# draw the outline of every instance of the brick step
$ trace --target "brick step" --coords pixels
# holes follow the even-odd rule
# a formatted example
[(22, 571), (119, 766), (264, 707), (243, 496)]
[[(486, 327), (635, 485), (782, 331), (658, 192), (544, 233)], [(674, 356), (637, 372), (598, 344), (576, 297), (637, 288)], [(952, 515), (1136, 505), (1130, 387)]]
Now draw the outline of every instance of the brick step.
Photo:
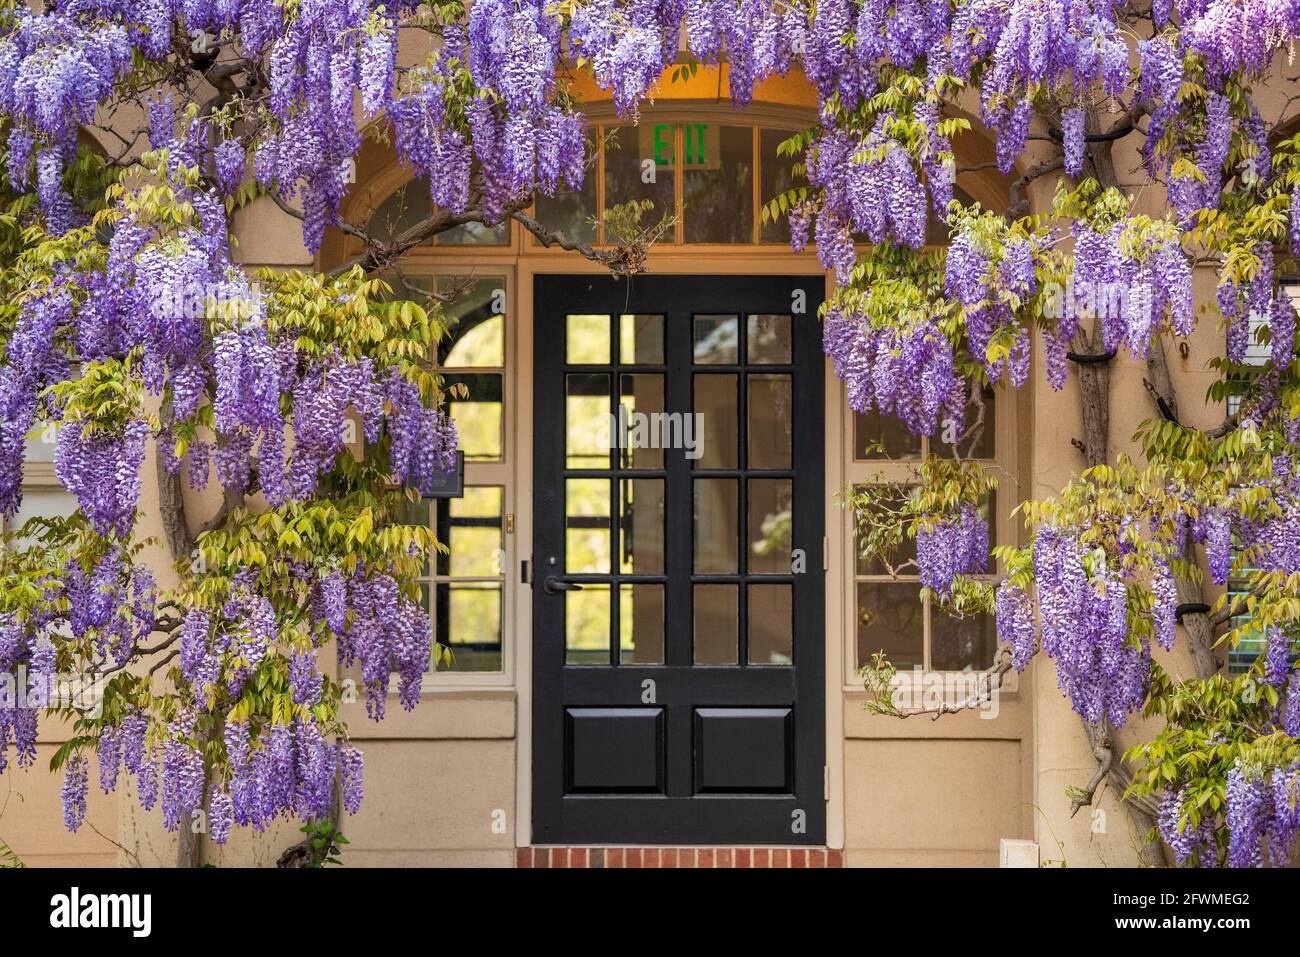
[(526, 868), (821, 868), (843, 866), (843, 850), (818, 847), (539, 847), (518, 848), (516, 866)]

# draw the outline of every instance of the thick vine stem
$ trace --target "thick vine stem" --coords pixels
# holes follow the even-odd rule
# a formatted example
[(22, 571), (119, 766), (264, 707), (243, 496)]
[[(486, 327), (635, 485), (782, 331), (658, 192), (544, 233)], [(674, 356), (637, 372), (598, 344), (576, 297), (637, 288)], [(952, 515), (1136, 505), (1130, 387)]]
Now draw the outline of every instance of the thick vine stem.
[(1139, 835), (1139, 853), (1143, 866), (1160, 867), (1168, 866), (1162, 845), (1158, 842), (1145, 841), (1145, 836), (1155, 825), (1159, 812), (1149, 798), (1127, 794), (1134, 778), (1117, 754), (1108, 722), (1095, 723), (1084, 722), (1085, 730), (1098, 766), (1088, 784), (1071, 797), (1071, 817), (1081, 808), (1092, 805), (1102, 782), (1108, 782), (1123, 796), (1122, 801)]
[(546, 248), (558, 248), (576, 253), (591, 261), (606, 267), (616, 276), (629, 276), (644, 270), (645, 249), (637, 245), (617, 246), (607, 250), (600, 250), (587, 244), (570, 238), (562, 231), (548, 229), (524, 211), (515, 211), (512, 218), (518, 222)]
[(938, 720), (941, 716), (979, 708), (990, 702), (1001, 687), (1003, 679), (1013, 668), (1012, 657), (1009, 649), (1004, 646), (999, 649), (994, 665), (975, 676), (977, 690), (965, 699), (951, 704), (943, 701), (934, 706), (897, 710), (890, 712), (891, 717), (904, 718), (928, 714), (932, 716), (932, 720)]
[[(1165, 863), (1160, 844), (1145, 842), (1145, 835), (1155, 827), (1157, 816), (1149, 802), (1127, 793), (1132, 774), (1117, 753), (1107, 726), (1092, 724), (1080, 718), (1098, 767), (1088, 785), (1072, 797), (1072, 814), (1084, 805), (1091, 805), (1102, 780), (1108, 780), (1117, 788), (1135, 831), (1142, 836), (1139, 852), (1144, 864), (1162, 867)], [(1082, 450), (1088, 467), (1107, 463), (1109, 450), (1109, 405), (1110, 363), (1074, 364), (1079, 380), (1083, 431)], [(1118, 185), (1111, 140), (1088, 143), (1087, 160), (1101, 188)], [(1102, 322), (1097, 318), (1091, 332), (1088, 350), (1094, 354), (1104, 351)], [(1089, 134), (1101, 133), (1097, 109), (1091, 106), (1086, 113), (1086, 129)]]
[[(1207, 613), (1188, 613), (1182, 620), (1197, 677), (1204, 680), (1214, 676), (1221, 669), (1221, 663), (1213, 653), (1213, 622)], [(1154, 339), (1147, 356), (1148, 390), (1154, 400), (1161, 400), (1174, 416), (1178, 416), (1178, 403), (1176, 390), (1170, 375), (1163, 337), (1158, 335)], [(1179, 604), (1206, 604), (1202, 585), (1182, 575), (1174, 575)], [(1190, 550), (1190, 540), (1184, 540), (1184, 548)]]
[[(1079, 380), (1083, 427), (1082, 450), (1089, 467), (1107, 463), (1109, 450), (1109, 407), (1110, 363), (1105, 363), (1074, 364)], [(1088, 348), (1091, 353), (1097, 354), (1103, 351), (1103, 333), (1101, 320), (1097, 320), (1089, 337)]]
[[(166, 469), (163, 455), (155, 455), (155, 461), (159, 490), (159, 507), (165, 536), (173, 562), (190, 555), (194, 548), (194, 539), (188, 527), (184, 498), (183, 482), (179, 470), (174, 475)], [(159, 413), (163, 434), (167, 433), (174, 422), (174, 417), (171, 396), (164, 396)]]

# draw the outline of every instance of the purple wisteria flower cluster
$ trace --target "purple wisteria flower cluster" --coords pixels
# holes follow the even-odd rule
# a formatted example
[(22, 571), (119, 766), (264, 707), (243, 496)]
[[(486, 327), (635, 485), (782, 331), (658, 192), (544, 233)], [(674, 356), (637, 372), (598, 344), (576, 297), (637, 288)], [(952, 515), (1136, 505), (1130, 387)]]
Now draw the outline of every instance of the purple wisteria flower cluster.
[[(160, 796), (164, 825), (169, 831), (189, 826), (191, 814), (203, 807), (207, 790), (209, 835), (216, 844), (225, 844), (233, 825), (252, 826), (262, 832), (283, 815), (315, 820), (330, 816), (336, 780), (342, 791), (344, 809), (352, 815), (359, 810), (364, 767), (362, 753), (349, 745), (328, 741), (315, 719), (296, 719), (290, 724), (271, 724), (254, 733), (246, 722), (227, 721), (223, 737), (226, 758), (224, 779), (206, 789), (203, 757), (196, 734), (195, 714), (183, 711), (151, 737), (147, 717), (135, 711), (104, 731), (98, 752), (99, 780), (106, 794), (115, 789), (121, 771), (135, 776), (140, 803), (150, 810)], [(72, 831), (84, 820), (88, 782), (88, 760), (80, 753), (69, 760), (63, 787), (65, 818)]]
[[(1144, 699), (1150, 673), (1151, 645), (1145, 636), (1129, 634), (1127, 586), (1124, 577), (1111, 567), (1089, 573), (1084, 562), (1085, 548), (1075, 530), (1046, 524), (1038, 529), (1033, 546), (1033, 561), (1041, 623), (1042, 647), (1055, 664), (1059, 687), (1070, 698), (1074, 710), (1091, 723), (1106, 719), (1116, 726), (1123, 725)], [(1016, 627), (1023, 628), (1026, 614), (1019, 602), (1009, 596), (1005, 606), (1016, 615), (1004, 628), (1023, 650), (1027, 638), (1014, 635)], [(1172, 635), (1174, 609), (1166, 605), (1155, 610), (1157, 635)]]
[(1173, 851), (1176, 865), (1185, 866), (1195, 857), (1198, 864), (1203, 867), (1211, 867), (1217, 865), (1217, 852), (1214, 835), (1215, 826), (1213, 817), (1205, 815), (1197, 827), (1191, 827), (1185, 816), (1186, 796), (1186, 786), (1166, 790), (1160, 802), (1157, 824), (1161, 838)]
[(881, 414), (897, 416), (915, 434), (934, 435), (944, 415), (957, 424), (963, 421), (966, 399), (965, 383), (957, 373), (952, 346), (937, 323), (918, 321), (908, 327), (894, 326), (874, 327), (867, 315), (833, 308), (824, 318), (823, 343), (826, 354), (831, 358), (836, 375), (847, 384), (849, 408), (863, 415), (877, 408)]
[(826, 269), (834, 269), (840, 283), (847, 284), (856, 261), (855, 237), (874, 243), (890, 240), (918, 250), (926, 241), (927, 213), (926, 191), (920, 180), (912, 154), (889, 134), (891, 115), (880, 115), (869, 135), (859, 138), (839, 130), (824, 131), (809, 150), (808, 179), (813, 185), (821, 188), (824, 197), (815, 222), (818, 258)]
[(1271, 866), (1285, 866), (1289, 861), (1300, 827), (1300, 766), (1255, 768), (1238, 763), (1228, 772), (1226, 794), (1226, 822), (1229, 833), (1227, 864), (1235, 868), (1264, 866), (1266, 859)]
[[(1152, 335), (1162, 317), (1167, 314), (1175, 335), (1190, 335), (1194, 322), (1191, 264), (1173, 230), (1150, 232), (1129, 244), (1137, 247), (1137, 254), (1126, 254), (1124, 240), (1133, 227), (1132, 222), (1123, 220), (1100, 230), (1080, 221), (1074, 225), (1075, 257), (1072, 285), (1073, 302), (1067, 301), (1054, 339), (1062, 362), (1066, 345), (1077, 331), (1080, 308), (1094, 313), (1102, 321), (1104, 349), (1113, 350), (1126, 343), (1138, 359), (1145, 358)], [(1053, 379), (1053, 385), (1059, 387), (1060, 375)], [(1049, 367), (1052, 340), (1049, 336)]]
[(431, 634), (427, 613), (423, 606), (401, 594), (397, 582), (391, 577), (382, 573), (346, 578), (337, 571), (324, 577), (315, 593), (313, 612), (337, 635), (339, 660), (344, 666), (359, 663), (365, 688), (367, 711), (373, 720), (383, 719), (391, 679), (396, 671), (400, 703), (408, 710), (413, 709), (420, 699), (422, 680), (429, 667)]
[(942, 597), (949, 596), (956, 576), (981, 573), (987, 570), (989, 555), (989, 529), (986, 521), (974, 505), (966, 504), (952, 517), (943, 517), (928, 524), (924, 522), (919, 526), (916, 535), (916, 555), (920, 583)]
[[(426, 491), (438, 472), (454, 467), (457, 439), (454, 425), (444, 411), (428, 407), (415, 384), (403, 378), (396, 365), (380, 371), (370, 358), (345, 358), (336, 350), (304, 356), (297, 353), (297, 331), (288, 327), (273, 336), (262, 295), (228, 257), (226, 209), (213, 194), (177, 188), (198, 209), (202, 226), (167, 235), (125, 214), (109, 243), (107, 269), (69, 275), (67, 283), (24, 304), (9, 351), (9, 365), (0, 368), (0, 480), (0, 509), (13, 513), (20, 503), (24, 438), (35, 422), (38, 391), (67, 376), (72, 359), (57, 343), (75, 342), (73, 353), (86, 360), (119, 359), (138, 349), (144, 387), (157, 394), (170, 386), (175, 421), (182, 424), (197, 415), (202, 398), (211, 391), (216, 431), (222, 439), (215, 451), (216, 473), (223, 487), (248, 490), (256, 467), (258, 486), (272, 505), (309, 498), (346, 444), (349, 408), (358, 412), (367, 442), (378, 442), (385, 424), (392, 436), (393, 470), (398, 479)], [(149, 425), (137, 416), (116, 433), (71, 422), (59, 431), (55, 459), (56, 473), (100, 534), (126, 535), (134, 524)], [(159, 436), (166, 466), (174, 474), (186, 463), (192, 484), (201, 487), (208, 479), (209, 448), (202, 440), (190, 444), (184, 461), (171, 454), (171, 432)], [(172, 145), (170, 110), (158, 110), (156, 138)], [(294, 433), (293, 451), (286, 452), (286, 431)]]
[[(970, 354), (983, 365), (990, 381), (998, 381), (1006, 370), (1013, 387), (1020, 388), (1028, 380), (1030, 357), (1029, 330), (1016, 323), (1014, 303), (1026, 300), (1036, 292), (1035, 264), (1037, 253), (1033, 239), (1016, 236), (996, 245), (968, 230), (958, 229), (949, 248), (945, 268), (946, 291), (962, 305)], [(1007, 357), (990, 358), (989, 347), (998, 331), (1004, 331), (1011, 339)]]

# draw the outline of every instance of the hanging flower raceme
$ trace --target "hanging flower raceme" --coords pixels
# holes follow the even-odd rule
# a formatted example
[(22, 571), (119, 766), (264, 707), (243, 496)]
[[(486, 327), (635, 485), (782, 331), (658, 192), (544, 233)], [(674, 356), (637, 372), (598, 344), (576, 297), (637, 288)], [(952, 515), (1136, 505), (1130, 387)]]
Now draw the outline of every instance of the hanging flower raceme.
[(1019, 586), (1005, 580), (997, 589), (995, 601), (995, 618), (999, 641), (1010, 646), (1013, 664), (1018, 672), (1022, 672), (1037, 650), (1038, 638), (1032, 600), (1027, 592)]
[(1266, 768), (1254, 766), (1239, 760), (1227, 775), (1225, 822), (1229, 833), (1227, 864), (1235, 868), (1264, 866), (1266, 860), (1273, 866), (1286, 866), (1300, 828), (1300, 766)]
[(1248, 249), (1253, 261), (1253, 272), (1239, 283), (1235, 273), (1226, 265), (1215, 298), (1227, 325), (1227, 356), (1234, 362), (1246, 362), (1252, 327), (1262, 325), (1269, 327), (1271, 364), (1282, 371), (1291, 365), (1294, 354), (1296, 308), (1287, 294), (1275, 287), (1274, 251), (1271, 242), (1256, 242)]
[[(71, 290), (60, 283), (48, 291), (38, 293), (24, 303), (7, 345), (8, 364), (0, 368), (0, 511), (14, 513), (21, 502), (21, 485), (27, 448), (27, 438), (35, 423), (40, 394), (45, 387), (67, 378), (71, 368), (66, 352), (57, 345), (56, 338), (73, 326), (74, 304)], [(42, 438), (47, 441), (53, 433), (47, 431)]]
[[(1125, 217), (1112, 206), (1095, 221), (1077, 220), (1073, 228), (1075, 244), (1074, 266), (1065, 303), (1066, 328), (1072, 336), (1081, 315), (1094, 314), (1102, 323), (1104, 349), (1114, 350), (1126, 342), (1136, 357), (1144, 359), (1152, 336), (1163, 324), (1166, 316), (1175, 335), (1187, 336), (1195, 322), (1190, 261), (1182, 249), (1178, 230), (1172, 224), (1142, 216)], [(1097, 201), (1103, 204), (1115, 204), (1116, 193), (1110, 190)]]
[(1177, 0), (1176, 4), (1180, 25), (1180, 39), (1184, 49), (1203, 58), (1208, 79), (1219, 86), (1230, 76), (1242, 71), (1248, 74), (1257, 74), (1267, 69), (1276, 50), (1286, 47), (1300, 32), (1300, 12), (1291, 4), (1272, 2), (1268, 0)]
[(1288, 576), (1300, 570), (1300, 475), (1296, 471), (1292, 457), (1286, 454), (1275, 454), (1272, 458), (1272, 473), (1267, 479), (1252, 484), (1267, 491), (1267, 508), (1260, 519), (1241, 520), (1238, 525), (1241, 547), (1249, 552), (1249, 564), (1261, 572)]
[(990, 380), (997, 381), (1007, 371), (1012, 385), (1018, 388), (1027, 382), (1030, 358), (1029, 330), (1017, 321), (1016, 311), (1033, 297), (1038, 288), (1035, 272), (1038, 250), (1037, 236), (1009, 226), (999, 216), (963, 213), (953, 225), (953, 240), (948, 250), (945, 265), (945, 285), (948, 292), (961, 306), (969, 349), (972, 356), (983, 365)]
[(862, 415), (874, 410), (899, 418), (914, 435), (931, 435), (936, 432), (944, 415), (959, 426), (963, 419), (966, 400), (965, 386), (956, 371), (951, 345), (937, 324), (919, 321), (906, 326), (874, 326), (864, 313), (832, 309), (824, 320), (823, 345), (837, 375), (846, 383), (850, 408)]
[(127, 536), (134, 524), (141, 485), (139, 470), (144, 460), (146, 441), (152, 431), (144, 419), (133, 418), (124, 425), (120, 432), (100, 430), (79, 422), (67, 422), (59, 433), (54, 461), (55, 473), (61, 483), (76, 497), (79, 507), (99, 534)]
[(1154, 152), (1170, 123), (1178, 118), (1179, 94), (1183, 84), (1184, 70), (1183, 57), (1176, 44), (1166, 36), (1157, 35), (1137, 41), (1140, 81), (1139, 93), (1143, 101), (1150, 105), (1148, 135), (1142, 143), (1143, 155), (1150, 170), (1155, 171), (1159, 165), (1156, 161)]
[(1036, 4), (1007, 4), (993, 0), (976, 0), (958, 5), (952, 19), (952, 68), (957, 75), (969, 81), (979, 63), (989, 64), (981, 85), (982, 118), (997, 134), (997, 162), (1002, 173), (1010, 173), (1027, 140), (1032, 87), (1060, 88), (1070, 82), (1077, 98), (1098, 89), (1105, 96), (1117, 96), (1128, 86), (1128, 47), (1117, 25), (1111, 0), (1083, 0), (1069, 3), (1059, 0)]
[(858, 234), (873, 244), (890, 240), (918, 249), (925, 244), (927, 220), (926, 191), (918, 176), (915, 160), (905, 146), (891, 136), (893, 118), (885, 114), (877, 118), (871, 132), (861, 139), (841, 131), (825, 131), (808, 148), (808, 181), (821, 189), (823, 197), (817, 224), (818, 255), (824, 267), (835, 269), (840, 284), (846, 284), (857, 258), (853, 248), (853, 236)]
[(1214, 837), (1214, 819), (1206, 814), (1195, 828), (1186, 817), (1186, 786), (1174, 789), (1166, 790), (1160, 802), (1157, 824), (1161, 838), (1173, 850), (1176, 865), (1182, 866), (1190, 862), (1194, 856), (1202, 866), (1212, 866), (1217, 863), (1217, 853)]
[(390, 372), (386, 387), (390, 411), (387, 420), (391, 443), (391, 456), (394, 479), (417, 488), (423, 493), (432, 492), (438, 473), (450, 471), (455, 467), (458, 438), (454, 421), (444, 411), (427, 407), (422, 403), (418, 386), (407, 379), (394, 367)]
[[(131, 65), (132, 51), (131, 37), (121, 22), (107, 22), (100, 11), (74, 9), (43, 15), (21, 9), (12, 28), (0, 38), (0, 113), (12, 121), (9, 133), (9, 175), (12, 183), (21, 188), (37, 182), (41, 204), (51, 233), (62, 233), (76, 225), (78, 217), (61, 181), (63, 170), (75, 156), (79, 126), (93, 120), (98, 104), (110, 96)], [(34, 181), (30, 164), (34, 154), (36, 173)]]
[[(1074, 710), (1091, 723), (1105, 719), (1119, 726), (1142, 704), (1150, 675), (1150, 642), (1144, 635), (1130, 633), (1128, 621), (1128, 589), (1123, 575), (1091, 556), (1084, 560), (1087, 551), (1076, 530), (1047, 524), (1040, 527), (1033, 543), (1033, 574), (1040, 613), (1042, 650), (1053, 660), (1060, 688), (1070, 699)], [(996, 605), (999, 637), (1010, 645), (1016, 666), (1021, 669), (1033, 654), (1032, 614), (1025, 591), (1015, 583), (1004, 583), (999, 589)], [(1163, 587), (1159, 584), (1152, 623), (1162, 644), (1171, 644), (1174, 610)]]
[(981, 573), (987, 570), (989, 551), (989, 532), (986, 520), (973, 505), (966, 504), (952, 517), (944, 517), (921, 522), (916, 532), (916, 548), (918, 572), (921, 585), (931, 589), (942, 598), (950, 594), (957, 576)]
[[(366, 574), (359, 572), (345, 581), (332, 575), (321, 582), (321, 611), (338, 640), (339, 660), (344, 666), (359, 662), (366, 691), (367, 712), (376, 722), (384, 716), (390, 681), (394, 671), (398, 672), (400, 701), (405, 709), (412, 710), (420, 699), (422, 678), (429, 668), (430, 628), (425, 607), (403, 595), (393, 577), (378, 571)], [(350, 615), (345, 626), (338, 608), (345, 588)]]

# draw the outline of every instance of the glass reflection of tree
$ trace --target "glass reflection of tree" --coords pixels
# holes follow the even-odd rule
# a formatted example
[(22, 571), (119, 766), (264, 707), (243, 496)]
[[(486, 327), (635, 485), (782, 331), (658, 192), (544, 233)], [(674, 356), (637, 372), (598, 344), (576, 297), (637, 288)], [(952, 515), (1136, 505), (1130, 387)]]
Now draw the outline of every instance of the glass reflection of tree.
[(685, 166), (682, 201), (682, 219), (685, 223), (685, 242), (706, 243), (753, 243), (754, 207), (754, 182), (753, 135), (746, 127), (724, 126), (719, 132), (720, 163), (717, 169), (699, 170)]

